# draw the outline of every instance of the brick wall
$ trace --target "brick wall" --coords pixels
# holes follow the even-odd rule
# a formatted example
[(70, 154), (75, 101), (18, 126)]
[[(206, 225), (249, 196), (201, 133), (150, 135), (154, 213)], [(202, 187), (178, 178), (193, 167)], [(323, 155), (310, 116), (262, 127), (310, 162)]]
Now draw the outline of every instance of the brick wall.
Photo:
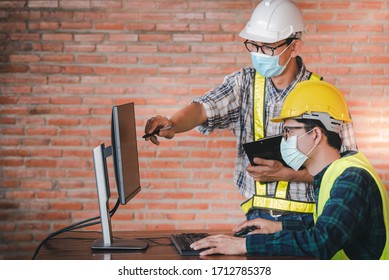
[[(30, 258), (36, 246), (48, 233), (78, 221), (98, 215), (98, 210), (91, 150), (100, 143), (110, 144), (110, 111), (112, 105), (135, 101), (139, 141), (138, 146), (143, 191), (128, 205), (120, 207), (113, 219), (113, 230), (230, 228), (244, 218), (239, 208), (242, 198), (233, 185), (234, 139), (229, 131), (221, 131), (207, 137), (192, 131), (181, 135), (156, 147), (140, 139), (146, 119), (156, 114), (170, 115), (192, 99), (220, 83), (225, 75), (252, 63), (238, 35), (258, 1), (180, 1), (162, 0), (158, 1), (94, 0), (74, 1), (56, 0), (2, 1), (0, 3), (0, 98), (1, 102), (0, 177), (0, 258)], [(388, 77), (389, 5), (386, 0), (364, 1), (301, 0), (296, 1), (303, 10), (310, 33), (306, 35), (303, 56), (307, 65), (343, 90), (353, 117), (358, 145), (371, 160), (387, 187), (389, 187), (389, 129), (386, 120), (389, 116), (389, 81)], [(111, 175), (111, 188), (116, 188)], [(92, 230), (101, 230), (97, 225)]]

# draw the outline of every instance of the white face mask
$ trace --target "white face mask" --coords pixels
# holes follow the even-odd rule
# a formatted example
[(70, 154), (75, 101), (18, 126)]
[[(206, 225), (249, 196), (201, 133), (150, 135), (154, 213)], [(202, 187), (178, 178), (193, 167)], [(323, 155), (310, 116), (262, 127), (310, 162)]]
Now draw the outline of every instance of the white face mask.
[(294, 136), (288, 137), (287, 141), (284, 137), (283, 137), (280, 144), (281, 152), (282, 157), (286, 164), (290, 166), (293, 169), (297, 171), (304, 163), (309, 157), (308, 156), (314, 149), (317, 145), (316, 143), (313, 148), (306, 154), (302, 153), (297, 147), (297, 140), (303, 137), (312, 131), (313, 129), (301, 136), (297, 138), (297, 136)]

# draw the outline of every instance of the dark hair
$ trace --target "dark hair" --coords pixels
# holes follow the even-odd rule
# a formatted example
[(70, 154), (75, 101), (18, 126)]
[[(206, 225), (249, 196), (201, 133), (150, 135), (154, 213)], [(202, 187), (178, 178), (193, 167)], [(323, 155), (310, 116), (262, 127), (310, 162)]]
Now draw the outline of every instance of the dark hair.
[(296, 119), (294, 120), (305, 125), (305, 129), (307, 132), (311, 130), (316, 127), (319, 127), (323, 132), (327, 138), (327, 143), (332, 147), (338, 150), (342, 149), (341, 148), (342, 142), (340, 135), (334, 132), (330, 131), (328, 131), (322, 123), (322, 122), (318, 120), (306, 119)]

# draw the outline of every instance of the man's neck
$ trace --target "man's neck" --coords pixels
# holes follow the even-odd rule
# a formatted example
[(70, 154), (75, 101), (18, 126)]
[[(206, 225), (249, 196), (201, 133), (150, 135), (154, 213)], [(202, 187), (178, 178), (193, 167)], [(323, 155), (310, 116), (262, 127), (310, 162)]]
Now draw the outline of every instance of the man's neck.
[(324, 147), (316, 147), (317, 151), (309, 157), (305, 164), (304, 164), (308, 171), (312, 176), (314, 176), (320, 172), (322, 170), (328, 165), (340, 158), (340, 154), (339, 151), (334, 148), (327, 145)]
[(275, 88), (279, 90), (283, 90), (287, 87), (295, 80), (299, 70), (296, 58), (292, 58), (291, 61), (290, 61), (282, 74), (276, 77), (272, 77), (271, 79)]

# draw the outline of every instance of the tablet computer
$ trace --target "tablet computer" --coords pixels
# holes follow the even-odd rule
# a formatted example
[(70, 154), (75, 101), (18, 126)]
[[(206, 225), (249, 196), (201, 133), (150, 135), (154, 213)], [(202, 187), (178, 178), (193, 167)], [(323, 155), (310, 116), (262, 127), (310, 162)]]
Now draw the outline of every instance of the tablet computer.
[(288, 165), (283, 161), (280, 150), (280, 145), (282, 138), (282, 134), (263, 138), (256, 141), (243, 144), (243, 147), (250, 161), (251, 165), (257, 165), (253, 161), (254, 158), (257, 157), (265, 159), (277, 160), (281, 162), (284, 166)]

